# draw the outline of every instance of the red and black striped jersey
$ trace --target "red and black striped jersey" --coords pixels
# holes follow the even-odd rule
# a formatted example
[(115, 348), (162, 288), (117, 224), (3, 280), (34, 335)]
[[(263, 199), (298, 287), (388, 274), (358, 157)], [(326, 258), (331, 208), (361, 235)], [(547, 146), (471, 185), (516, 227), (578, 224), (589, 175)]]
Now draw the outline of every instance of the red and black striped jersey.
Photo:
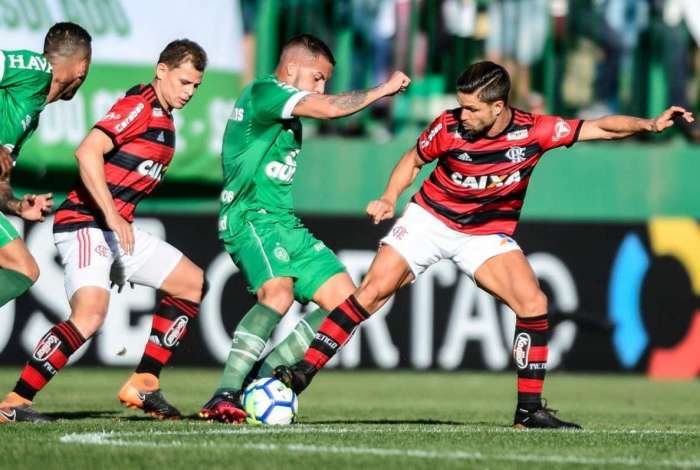
[(452, 229), (469, 234), (488, 234), (501, 233), (511, 235), (516, 229), (528, 184), (534, 168), (545, 151), (561, 146), (571, 146), (576, 142), (583, 120), (568, 120), (557, 116), (539, 115), (513, 109), (511, 120), (505, 130), (495, 137), (484, 137), (473, 140), (466, 139), (459, 117), (460, 108), (443, 112), (418, 138), (416, 148), (420, 157), (427, 162), (438, 160), (436, 167), (412, 199)]
[[(135, 209), (140, 200), (150, 194), (161, 181), (172, 159), (175, 148), (175, 130), (172, 115), (162, 107), (157, 98), (154, 88), (150, 85), (136, 85), (113, 105), (109, 112), (93, 126), (109, 136), (114, 144), (114, 149), (104, 156), (104, 168), (107, 185), (117, 209), (122, 217), (129, 222), (133, 221)], [(57, 211), (54, 220), (54, 232), (70, 231), (85, 227), (96, 227), (107, 229), (102, 213), (83, 184), (79, 182), (77, 187), (72, 190)]]

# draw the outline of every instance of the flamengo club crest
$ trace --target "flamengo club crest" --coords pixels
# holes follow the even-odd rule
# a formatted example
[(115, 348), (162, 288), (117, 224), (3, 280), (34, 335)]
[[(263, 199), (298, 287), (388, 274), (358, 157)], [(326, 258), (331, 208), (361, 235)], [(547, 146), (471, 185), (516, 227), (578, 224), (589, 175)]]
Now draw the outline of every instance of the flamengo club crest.
[(163, 338), (163, 342), (166, 347), (171, 347), (175, 345), (183, 335), (186, 329), (188, 322), (188, 317), (183, 315), (177, 318), (172, 324), (166, 333)]
[(528, 365), (528, 361), (529, 351), (531, 344), (531, 338), (529, 334), (522, 332), (516, 338), (514, 342), (513, 351), (513, 355), (516, 364), (519, 369), (525, 369)]
[(61, 340), (50, 330), (40, 341), (35, 349), (33, 354), (33, 358), (38, 361), (44, 361), (56, 351), (61, 344)]
[(525, 154), (526, 149), (524, 147), (514, 146), (509, 149), (505, 154), (506, 158), (508, 158), (511, 162), (516, 163), (522, 162), (526, 159)]

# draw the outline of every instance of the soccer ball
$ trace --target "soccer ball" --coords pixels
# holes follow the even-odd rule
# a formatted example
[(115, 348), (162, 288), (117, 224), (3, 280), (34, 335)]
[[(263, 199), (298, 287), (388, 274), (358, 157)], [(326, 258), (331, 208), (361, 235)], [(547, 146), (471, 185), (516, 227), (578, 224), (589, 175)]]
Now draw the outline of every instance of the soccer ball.
[(298, 402), (296, 394), (277, 379), (268, 377), (259, 379), (253, 382), (245, 389), (243, 397), (243, 407), (248, 414), (247, 423), (252, 424), (279, 425), (287, 425), (293, 422), (297, 414)]

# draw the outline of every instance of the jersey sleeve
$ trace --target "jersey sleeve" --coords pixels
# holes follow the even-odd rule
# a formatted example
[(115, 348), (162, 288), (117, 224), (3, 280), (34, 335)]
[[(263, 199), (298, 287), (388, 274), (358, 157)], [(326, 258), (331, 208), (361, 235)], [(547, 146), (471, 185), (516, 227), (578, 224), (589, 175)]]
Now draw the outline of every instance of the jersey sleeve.
[(112, 140), (115, 146), (121, 145), (134, 139), (147, 130), (151, 114), (151, 106), (141, 96), (135, 95), (127, 96), (117, 101), (103, 118), (94, 125), (94, 128), (98, 129), (106, 133)]
[(274, 81), (262, 81), (253, 85), (252, 94), (252, 102), (254, 105), (255, 118), (264, 122), (270, 122), (279, 120), (290, 119), (293, 117), (292, 112), (297, 103), (305, 96), (309, 95), (310, 92), (300, 90), (290, 85)]
[(444, 119), (444, 113), (431, 123), (429, 127), (424, 130), (418, 138), (416, 146), (417, 152), (421, 159), (427, 162), (431, 162), (442, 155), (445, 149), (444, 143), (447, 136), (447, 131)]
[(565, 119), (559, 116), (545, 115), (536, 115), (534, 129), (537, 140), (543, 152), (558, 147), (565, 146), (570, 147), (577, 141), (583, 121), (579, 119)]

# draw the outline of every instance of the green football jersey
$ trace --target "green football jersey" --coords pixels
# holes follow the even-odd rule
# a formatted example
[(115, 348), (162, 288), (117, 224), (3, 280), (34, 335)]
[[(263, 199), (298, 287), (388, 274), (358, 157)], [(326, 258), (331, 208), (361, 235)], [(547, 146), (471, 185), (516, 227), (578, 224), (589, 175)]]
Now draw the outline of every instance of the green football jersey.
[(291, 114), (295, 106), (308, 93), (278, 80), (274, 75), (254, 81), (243, 90), (235, 105), (224, 134), (222, 156), (224, 187), (221, 194), (220, 231), (235, 230), (249, 213), (257, 213), (277, 215), (281, 218), (294, 217), (292, 185), (297, 167), (297, 159), (302, 143), (302, 126), (300, 120)]
[(48, 61), (43, 54), (26, 50), (0, 50), (0, 144), (9, 150), (15, 160), (22, 146), (26, 142), (36, 129), (38, 125), (40, 112), (44, 109), (52, 78), (52, 68)]

